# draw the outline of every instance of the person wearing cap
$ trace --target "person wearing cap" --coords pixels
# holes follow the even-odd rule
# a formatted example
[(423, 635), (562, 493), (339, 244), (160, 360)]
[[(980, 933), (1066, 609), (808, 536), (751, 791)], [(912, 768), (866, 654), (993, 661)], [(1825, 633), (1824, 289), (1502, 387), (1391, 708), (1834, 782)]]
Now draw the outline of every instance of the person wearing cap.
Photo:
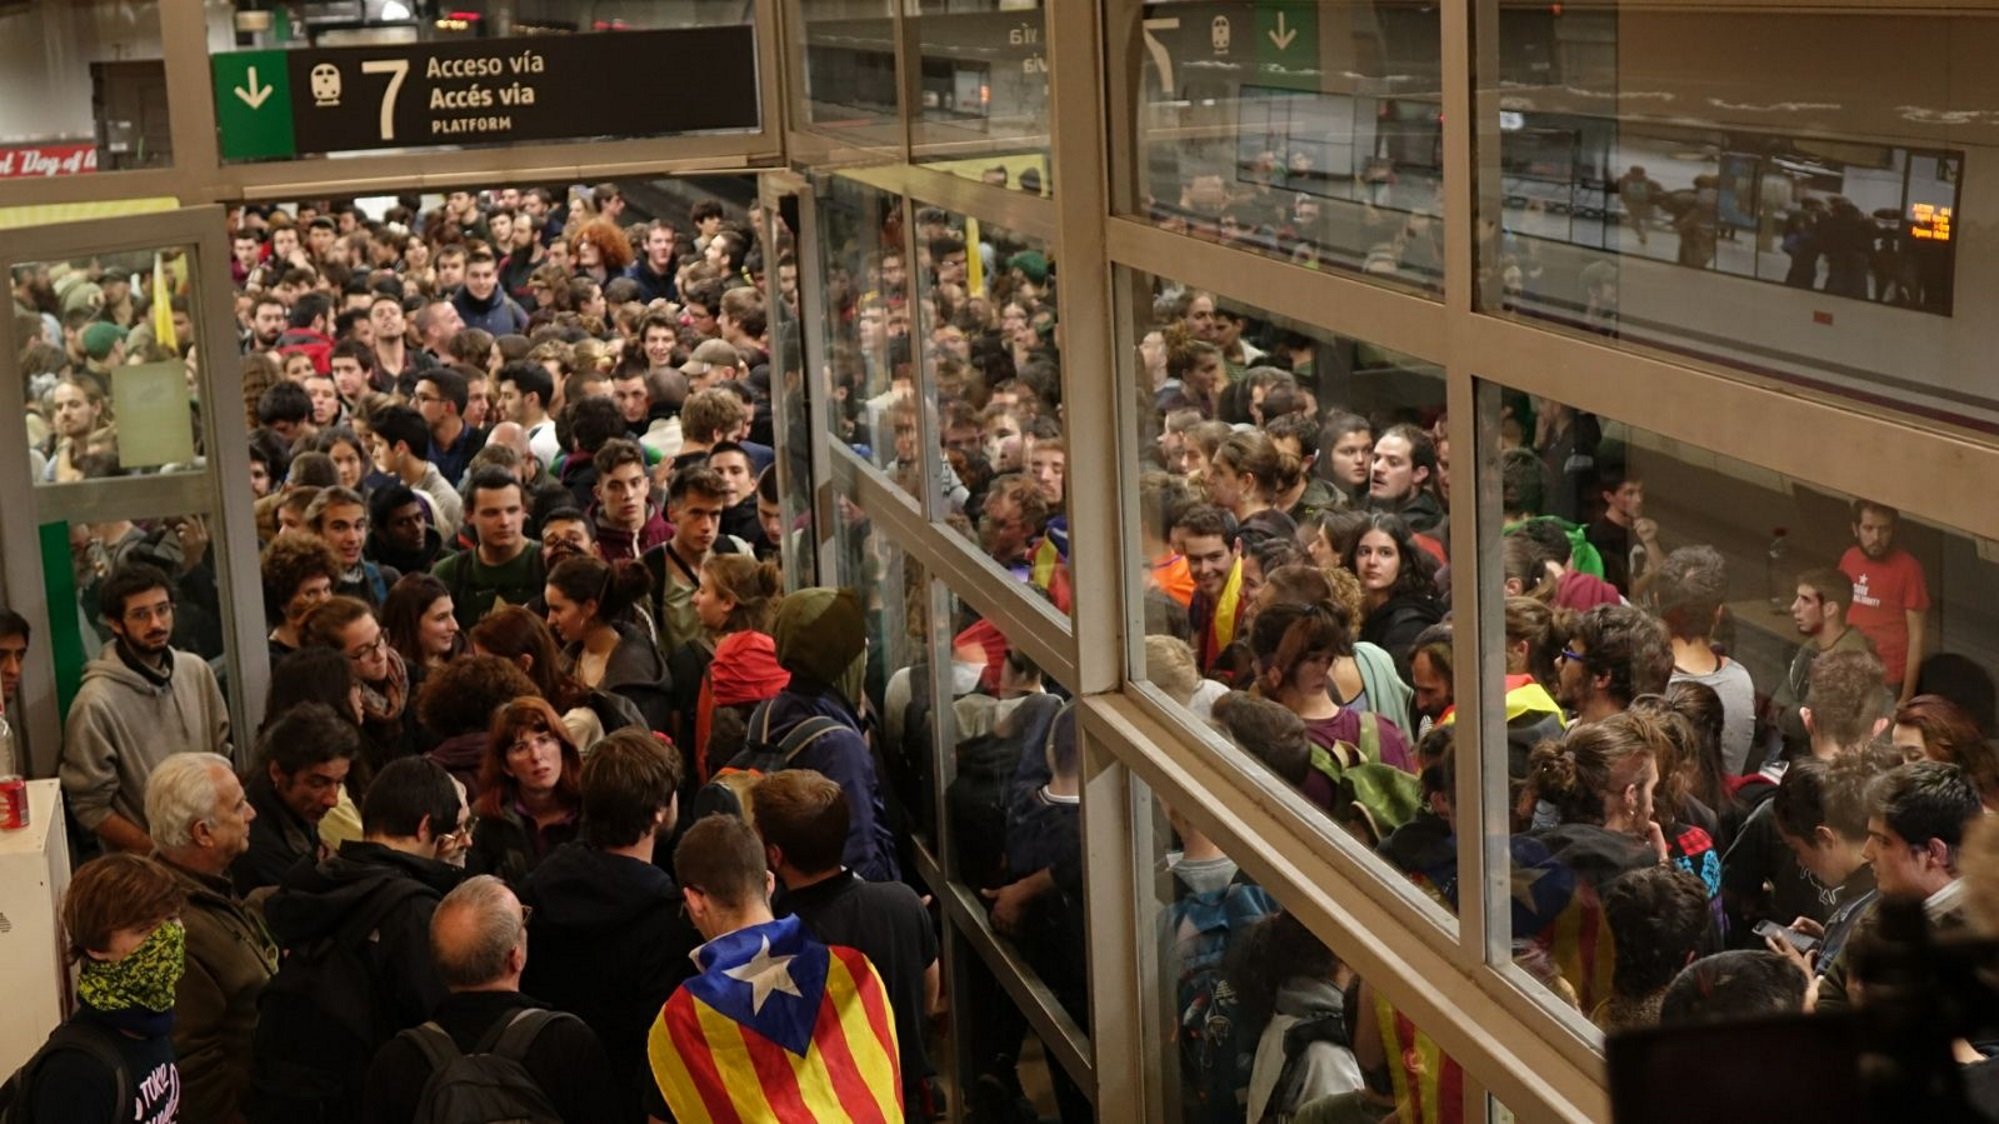
[(108, 390), (111, 371), (125, 363), (128, 330), (118, 325), (103, 320), (89, 324), (79, 335), (86, 362), (86, 367)]
[(790, 768), (815, 770), (840, 785), (851, 811), (840, 863), (868, 881), (891, 881), (900, 877), (893, 831), (889, 823), (879, 781), (854, 703), (866, 652), (867, 616), (857, 595), (850, 590), (815, 587), (797, 591), (782, 599), (772, 629), (777, 661), (790, 676), (788, 685), (752, 712), (747, 724), (749, 738), (775, 746), (799, 724), (813, 717), (833, 718), (838, 728), (811, 741), (790, 760)]
[(687, 379), (690, 392), (702, 390), (738, 377), (744, 369), (741, 354), (735, 346), (722, 339), (709, 339), (698, 345), (680, 368)]

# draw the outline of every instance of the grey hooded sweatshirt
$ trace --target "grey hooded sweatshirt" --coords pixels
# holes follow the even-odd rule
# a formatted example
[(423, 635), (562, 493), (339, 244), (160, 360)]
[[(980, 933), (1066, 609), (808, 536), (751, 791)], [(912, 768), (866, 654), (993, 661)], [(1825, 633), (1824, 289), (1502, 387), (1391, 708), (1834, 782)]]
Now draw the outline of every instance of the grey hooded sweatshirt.
[(81, 826), (91, 831), (115, 812), (145, 830), (144, 793), (151, 772), (170, 755), (190, 750), (231, 755), (228, 708), (216, 679), (206, 662), (193, 653), (172, 649), (170, 671), (163, 679), (143, 673), (125, 661), (113, 640), (87, 665), (67, 719), (59, 775), (70, 809)]

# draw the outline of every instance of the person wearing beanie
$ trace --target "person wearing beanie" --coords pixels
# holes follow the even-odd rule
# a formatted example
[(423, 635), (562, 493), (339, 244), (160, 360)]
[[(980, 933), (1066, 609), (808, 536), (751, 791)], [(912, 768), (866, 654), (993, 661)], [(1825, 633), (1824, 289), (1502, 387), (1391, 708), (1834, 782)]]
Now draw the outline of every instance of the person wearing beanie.
[(87, 325), (78, 336), (85, 356), (87, 369), (98, 376), (101, 383), (109, 390), (109, 373), (124, 362), (127, 330), (113, 323), (101, 321)]
[(800, 590), (783, 597), (772, 628), (777, 662), (791, 676), (788, 685), (755, 710), (747, 723), (749, 739), (775, 746), (797, 725), (811, 717), (832, 717), (842, 728), (813, 740), (789, 762), (792, 768), (815, 770), (839, 784), (846, 795), (851, 813), (841, 862), (869, 881), (887, 881), (899, 878), (894, 835), (889, 824), (879, 782), (855, 705), (841, 686), (864, 661), (868, 623), (860, 599), (852, 590), (817, 587)]

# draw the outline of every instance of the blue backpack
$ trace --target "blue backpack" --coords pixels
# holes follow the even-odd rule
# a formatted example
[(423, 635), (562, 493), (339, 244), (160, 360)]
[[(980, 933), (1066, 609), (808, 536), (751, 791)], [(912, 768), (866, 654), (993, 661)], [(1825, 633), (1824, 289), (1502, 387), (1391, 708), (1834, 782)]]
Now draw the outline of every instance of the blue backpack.
[(1184, 891), (1165, 913), (1170, 954), (1176, 966), (1180, 1078), (1189, 1121), (1198, 1124), (1241, 1124), (1247, 1110), (1247, 1092), (1260, 1028), (1242, 1026), (1238, 998), (1225, 973), (1230, 949), (1256, 922), (1279, 908), (1267, 892), (1239, 875), (1218, 891)]

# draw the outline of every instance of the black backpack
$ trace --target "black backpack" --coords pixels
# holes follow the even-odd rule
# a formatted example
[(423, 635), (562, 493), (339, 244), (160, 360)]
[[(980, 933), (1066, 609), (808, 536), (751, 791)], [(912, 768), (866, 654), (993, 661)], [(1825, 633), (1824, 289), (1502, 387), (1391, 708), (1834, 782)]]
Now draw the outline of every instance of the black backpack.
[(771, 708), (766, 700), (750, 717), (745, 748), (718, 770), (696, 794), (690, 824), (716, 812), (734, 815), (754, 825), (752, 790), (762, 776), (788, 768), (795, 757), (824, 736), (850, 728), (835, 719), (819, 714), (798, 722), (777, 743), (770, 740)]
[(1351, 1043), (1344, 1012), (1336, 1011), (1298, 1021), (1286, 1030), (1283, 1041), (1283, 1064), (1265, 1106), (1263, 1123), (1289, 1121), (1307, 1101), (1305, 1085), (1305, 1056), (1312, 1045), (1321, 1042), (1350, 1049)]
[(436, 896), (432, 888), (411, 878), (386, 877), (376, 887), (361, 906), (334, 932), (287, 949), (277, 972), (259, 998), (259, 1014), (248, 1102), (257, 1109), (252, 1120), (296, 1118), (301, 1106), (316, 1105), (335, 1111), (332, 1106), (358, 1104), (359, 1082), (376, 1050), (400, 1029), (389, 1019), (370, 948), (384, 920), (396, 909), (419, 896)]
[(959, 863), (959, 876), (976, 887), (994, 887), (1007, 883), (1004, 845), (1009, 812), (1014, 802), (1014, 782), (1025, 754), (1044, 754), (1054, 722), (1065, 704), (1055, 695), (1027, 696), (990, 731), (961, 741), (955, 749), (956, 775), (945, 792)]
[(516, 1012), (511, 1018), (492, 1027), (471, 1053), (461, 1053), (449, 1033), (432, 1021), (399, 1033), (422, 1052), (430, 1067), (430, 1075), (423, 1088), (412, 1119), (413, 1124), (562, 1124), (562, 1117), (525, 1067), (525, 1059), (540, 1033), (558, 1019), (574, 1020), (574, 1016), (552, 1010), (531, 1008)]
[(114, 1073), (113, 1119), (121, 1118), (129, 1109), (133, 1096), (132, 1083), (121, 1052), (107, 1036), (111, 1032), (95, 1023), (71, 1019), (59, 1025), (34, 1055), (0, 1086), (0, 1124), (36, 1124), (31, 1104), (35, 1087), (49, 1057), (64, 1050), (81, 1051)]

